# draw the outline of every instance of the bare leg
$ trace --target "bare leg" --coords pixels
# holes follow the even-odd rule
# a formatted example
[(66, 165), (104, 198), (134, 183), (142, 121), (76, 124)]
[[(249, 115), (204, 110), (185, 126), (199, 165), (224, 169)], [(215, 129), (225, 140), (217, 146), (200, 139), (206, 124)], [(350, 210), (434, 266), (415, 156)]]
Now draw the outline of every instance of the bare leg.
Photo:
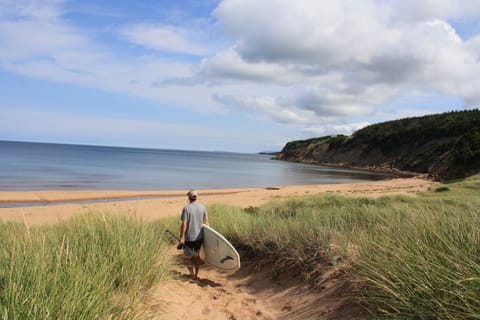
[(191, 277), (194, 278), (195, 278), (194, 267), (194, 258), (186, 257), (184, 257), (184, 262), (187, 267)]
[(198, 279), (198, 275), (200, 266), (200, 259), (198, 256), (194, 258), (195, 263), (194, 264), (195, 268), (194, 279)]

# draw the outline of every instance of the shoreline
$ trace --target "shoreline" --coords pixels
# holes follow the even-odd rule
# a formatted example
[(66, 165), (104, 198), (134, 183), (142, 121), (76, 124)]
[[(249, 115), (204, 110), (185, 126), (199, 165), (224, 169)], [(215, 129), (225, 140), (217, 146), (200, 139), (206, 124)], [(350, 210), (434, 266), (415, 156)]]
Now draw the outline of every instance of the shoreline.
[[(134, 198), (160, 198), (185, 196), (187, 191), (179, 190), (92, 190), (36, 190), (34, 191), (0, 191), (0, 204), (17, 203), (36, 203), (53, 204), (63, 202), (76, 202), (98, 200), (107, 200), (111, 201), (128, 200), (142, 200)], [(231, 189), (212, 189), (204, 190), (201, 194), (208, 195), (220, 195), (238, 192), (247, 188), (233, 188)]]
[[(129, 215), (149, 221), (179, 215), (187, 201), (186, 194), (187, 190), (135, 191), (104, 190), (100, 191), (89, 190), (80, 191), (50, 190), (46, 191), (0, 191), (0, 203), (17, 203), (16, 207), (0, 208), (0, 220), (21, 222), (30, 225), (54, 224), (80, 214), (91, 212), (105, 212), (115, 214)], [(285, 200), (292, 197), (323, 194), (333, 194), (349, 196), (360, 196), (377, 197), (396, 194), (414, 194), (418, 192), (428, 190), (434, 181), (421, 177), (413, 177), (363, 182), (339, 184), (305, 185), (295, 185), (272, 187), (256, 188), (214, 189), (199, 189), (199, 201), (207, 205), (219, 203), (244, 208), (259, 206), (274, 200)], [(28, 202), (28, 206), (21, 205)]]
[(281, 159), (276, 157), (270, 158), (273, 160), (290, 162), (295, 163), (308, 164), (322, 166), (332, 168), (341, 168), (351, 170), (355, 170), (373, 173), (382, 174), (386, 176), (391, 179), (400, 178), (427, 177), (430, 175), (427, 173), (422, 173), (410, 171), (405, 171), (395, 168), (391, 166), (381, 165), (361, 166), (357, 166), (342, 162), (321, 162), (313, 160), (289, 159)]

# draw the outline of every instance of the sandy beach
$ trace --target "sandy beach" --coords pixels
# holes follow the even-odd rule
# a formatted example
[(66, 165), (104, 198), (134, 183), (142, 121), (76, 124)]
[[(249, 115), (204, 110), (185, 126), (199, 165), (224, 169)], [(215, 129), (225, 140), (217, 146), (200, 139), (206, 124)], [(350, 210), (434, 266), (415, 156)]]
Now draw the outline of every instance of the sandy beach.
[[(172, 245), (171, 256), (176, 265), (173, 271), (172, 280), (154, 287), (146, 296), (139, 313), (153, 319), (219, 319), (346, 319), (365, 318), (359, 305), (352, 305), (346, 297), (351, 290), (339, 266), (325, 268), (321, 287), (313, 288), (307, 285), (294, 273), (282, 273), (281, 277), (273, 281), (268, 276), (271, 266), (253, 261), (242, 261), (242, 269), (232, 274), (221, 272), (206, 265), (202, 267), (199, 280), (193, 281), (187, 276), (187, 269), (183, 266), (180, 253)], [(178, 215), (186, 202), (186, 189), (175, 191), (60, 191), (0, 192), (0, 204), (16, 204), (11, 208), (0, 208), (0, 216), (2, 220), (18, 221), (30, 225), (52, 224), (86, 212), (105, 212), (114, 214), (131, 215), (148, 221)], [(327, 193), (340, 195), (377, 197), (385, 195), (400, 194), (413, 195), (418, 192), (427, 190), (433, 182), (420, 178), (409, 178), (348, 184), (288, 186), (274, 186), (266, 188), (199, 190), (200, 201), (207, 205), (221, 203), (244, 208), (258, 206), (273, 200), (284, 200), (292, 197)]]
[[(160, 191), (68, 191), (55, 191), (0, 192), (0, 205), (16, 205), (12, 207), (0, 208), (0, 220), (26, 222), (30, 225), (49, 224), (55, 223), (83, 213), (92, 212), (105, 212), (113, 214), (120, 214), (133, 215), (148, 221), (170, 216), (178, 215), (186, 202), (186, 190)], [(200, 201), (207, 205), (217, 203), (222, 203), (243, 208), (259, 206), (274, 199), (279, 200), (287, 199), (291, 197), (326, 193), (359, 196), (367, 195), (371, 197), (394, 194), (411, 194), (428, 189), (432, 182), (422, 178), (408, 178), (347, 184), (284, 186), (275, 186), (264, 188), (221, 189), (199, 190)]]

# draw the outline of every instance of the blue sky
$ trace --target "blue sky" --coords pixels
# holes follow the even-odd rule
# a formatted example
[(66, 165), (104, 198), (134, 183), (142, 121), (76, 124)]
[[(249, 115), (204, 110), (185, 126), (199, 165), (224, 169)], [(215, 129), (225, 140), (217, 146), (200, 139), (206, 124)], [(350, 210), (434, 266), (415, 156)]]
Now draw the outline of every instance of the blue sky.
[(197, 150), (216, 150), (246, 152), (280, 150), (287, 141), (332, 134), (349, 134), (366, 125), (392, 119), (478, 107), (480, 102), (480, 0), (344, 0), (332, 1), (310, 0), (222, 0), (146, 1), (0, 0), (0, 140), (13, 140)]

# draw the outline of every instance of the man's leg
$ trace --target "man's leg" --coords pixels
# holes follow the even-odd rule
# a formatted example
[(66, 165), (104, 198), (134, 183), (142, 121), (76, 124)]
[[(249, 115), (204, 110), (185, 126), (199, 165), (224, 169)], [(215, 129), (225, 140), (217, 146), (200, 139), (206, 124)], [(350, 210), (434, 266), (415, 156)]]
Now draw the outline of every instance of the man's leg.
[(194, 279), (198, 279), (198, 275), (201, 262), (201, 261), (198, 255), (194, 258), (194, 266), (195, 268)]
[(197, 254), (195, 258), (195, 278), (198, 278), (198, 274), (200, 267), (200, 266), (203, 262), (200, 257), (200, 251), (203, 244), (203, 238), (196, 243), (196, 252)]
[(187, 267), (191, 277), (194, 278), (195, 278), (194, 267), (194, 258), (186, 256), (184, 256), (184, 262)]

